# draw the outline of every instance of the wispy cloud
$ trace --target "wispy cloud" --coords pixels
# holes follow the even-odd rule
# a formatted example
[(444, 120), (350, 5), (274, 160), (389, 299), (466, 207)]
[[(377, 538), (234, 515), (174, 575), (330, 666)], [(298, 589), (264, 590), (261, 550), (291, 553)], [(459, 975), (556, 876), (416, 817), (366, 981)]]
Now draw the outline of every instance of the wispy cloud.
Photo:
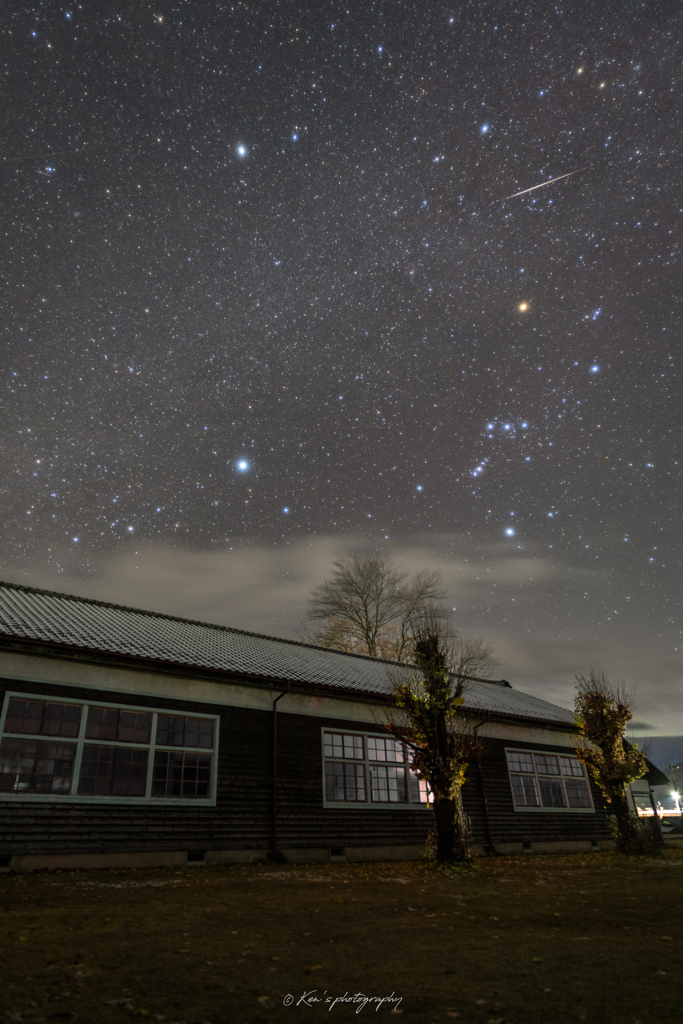
[[(498, 673), (516, 687), (571, 708), (575, 674), (595, 668), (623, 680), (634, 693), (638, 720), (651, 722), (654, 730), (669, 734), (683, 732), (683, 683), (677, 641), (662, 631), (612, 623), (597, 627), (591, 611), (595, 603), (582, 603), (586, 593), (607, 595), (620, 582), (602, 570), (576, 569), (538, 549), (520, 553), (502, 544), (476, 545), (467, 535), (447, 534), (395, 543), (388, 551), (409, 573), (424, 567), (440, 569), (455, 623), (464, 631), (483, 636), (493, 645), (499, 665)], [(353, 536), (315, 538), (279, 546), (251, 544), (224, 551), (170, 547), (154, 544), (99, 560), (97, 570), (85, 576), (77, 563), (61, 562), (64, 571), (58, 572), (42, 559), (5, 569), (5, 577), (28, 584), (268, 634), (296, 637), (311, 587), (324, 578), (334, 557), (345, 549), (363, 550), (367, 542)]]

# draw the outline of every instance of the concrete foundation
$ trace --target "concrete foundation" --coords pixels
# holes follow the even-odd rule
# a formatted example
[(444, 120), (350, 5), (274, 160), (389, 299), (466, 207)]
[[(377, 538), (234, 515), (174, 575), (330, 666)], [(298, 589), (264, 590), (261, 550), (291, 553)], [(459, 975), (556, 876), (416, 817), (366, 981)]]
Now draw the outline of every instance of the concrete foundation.
[[(268, 849), (250, 849), (246, 850), (213, 850), (193, 852), (183, 851), (130, 852), (120, 853), (12, 855), (0, 871), (28, 872), (36, 870), (82, 870), (160, 867), (196, 867), (227, 864), (249, 864), (267, 860), (270, 855)], [(380, 862), (418, 860), (423, 854), (423, 846), (398, 846), (288, 849), (281, 851), (285, 862), (291, 864)], [(600, 841), (596, 843), (586, 840), (558, 842), (504, 843), (495, 843), (495, 852), (499, 855), (572, 852), (576, 853), (614, 849), (614, 841)], [(485, 855), (484, 846), (474, 845), (475, 856)]]

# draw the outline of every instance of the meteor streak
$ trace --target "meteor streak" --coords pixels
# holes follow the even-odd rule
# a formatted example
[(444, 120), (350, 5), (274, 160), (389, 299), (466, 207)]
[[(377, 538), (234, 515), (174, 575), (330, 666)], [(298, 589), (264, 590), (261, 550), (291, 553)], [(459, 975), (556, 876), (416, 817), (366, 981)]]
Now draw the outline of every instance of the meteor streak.
[(507, 197), (505, 197), (503, 201), (522, 195), (549, 184), (588, 169), (589, 164), (587, 166), (568, 173), (548, 180), (530, 188), (522, 190)]

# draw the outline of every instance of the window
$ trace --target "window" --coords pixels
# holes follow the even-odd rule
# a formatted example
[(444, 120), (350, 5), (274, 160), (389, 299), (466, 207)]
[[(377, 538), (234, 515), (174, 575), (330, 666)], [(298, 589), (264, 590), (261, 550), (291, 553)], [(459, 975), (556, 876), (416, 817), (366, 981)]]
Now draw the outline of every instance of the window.
[(147, 775), (148, 751), (144, 749), (85, 744), (80, 770), (78, 793), (83, 795), (145, 796)]
[(584, 765), (576, 757), (528, 751), (506, 750), (514, 806), (516, 810), (537, 810), (594, 811)]
[(209, 796), (211, 771), (211, 755), (180, 751), (161, 751), (157, 750), (155, 754), (152, 787), (152, 796), (163, 797), (175, 796), (196, 798)]
[(24, 794), (41, 793), (54, 793), (67, 794), (71, 792), (76, 749), (76, 744), (29, 739), (3, 738), (0, 744), (0, 793), (17, 792)]
[(162, 801), (214, 801), (215, 749), (217, 734), (216, 717), (177, 715), (145, 709), (118, 707), (97, 702), (60, 702), (9, 694), (0, 719), (0, 795), (46, 799), (141, 801), (158, 804)]
[(380, 802), (403, 803), (407, 801), (405, 769), (388, 766), (370, 765), (369, 772), (371, 787), (371, 798), (373, 802)]
[(342, 733), (323, 730), (324, 781), (324, 798), (326, 805), (346, 803), (368, 806), (429, 806), (429, 790), (426, 782), (420, 780), (409, 767), (409, 754), (404, 744), (389, 737), (363, 733)]

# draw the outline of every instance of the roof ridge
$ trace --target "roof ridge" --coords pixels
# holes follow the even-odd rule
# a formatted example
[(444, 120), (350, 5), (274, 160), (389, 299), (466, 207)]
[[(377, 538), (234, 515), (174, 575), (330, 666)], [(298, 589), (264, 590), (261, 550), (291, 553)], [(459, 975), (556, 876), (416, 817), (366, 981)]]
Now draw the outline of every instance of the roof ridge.
[[(277, 642), (308, 649), (322, 651), (374, 663), (380, 662), (384, 664), (405, 667), (405, 663), (396, 662), (388, 659), (376, 658), (367, 655), (314, 645), (306, 642), (249, 631), (213, 623), (122, 605), (91, 598), (33, 587), (8, 581), (0, 580), (0, 589), (7, 588), (24, 592), (62, 599), (95, 606), (147, 616), (153, 618), (199, 626), (238, 635)], [(472, 677), (466, 677), (474, 682), (494, 683), (500, 685), (499, 681)]]

